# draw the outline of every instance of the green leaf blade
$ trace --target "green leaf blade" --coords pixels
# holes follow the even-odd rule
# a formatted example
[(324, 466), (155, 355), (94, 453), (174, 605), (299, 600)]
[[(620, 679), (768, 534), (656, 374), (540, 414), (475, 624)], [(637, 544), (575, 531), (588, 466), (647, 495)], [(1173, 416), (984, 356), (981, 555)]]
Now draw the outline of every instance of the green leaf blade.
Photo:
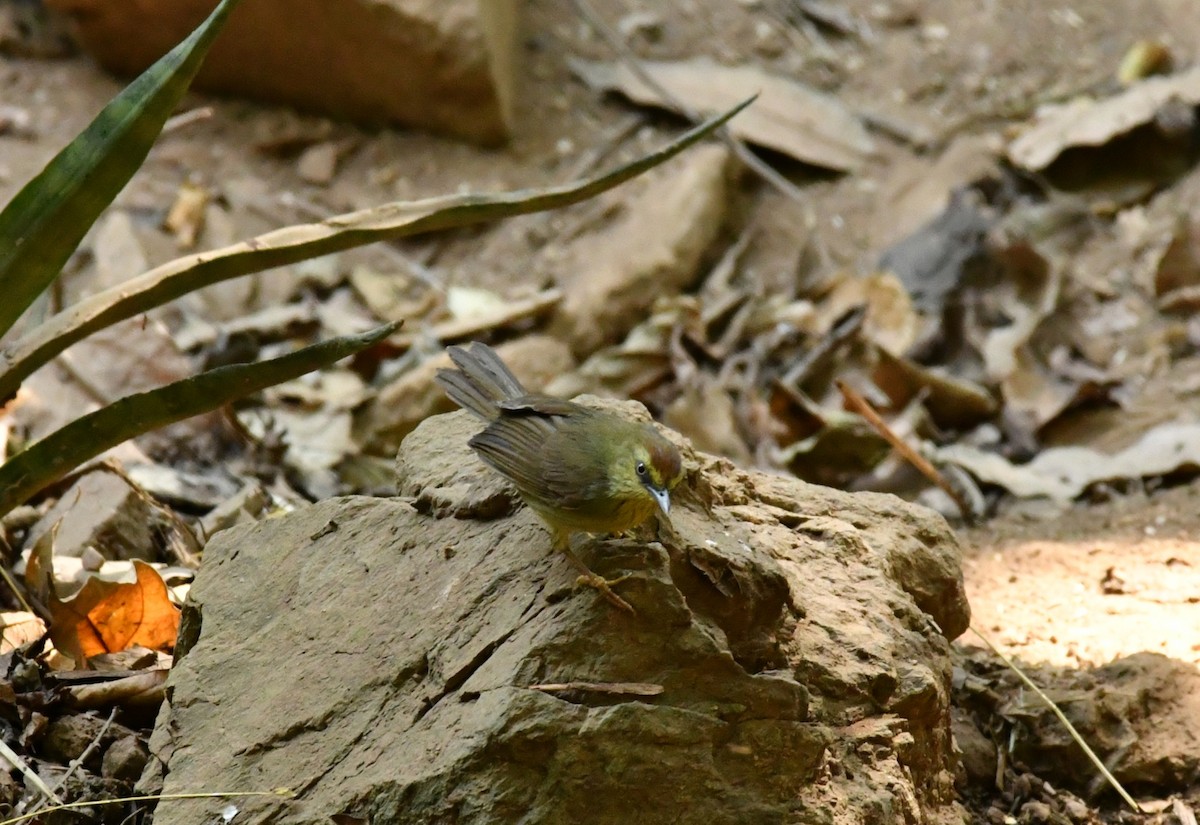
[(268, 361), (222, 367), (149, 391), (128, 396), (72, 422), (12, 457), (0, 467), (0, 515), (5, 514), (78, 466), (126, 440), (166, 425), (219, 408), (241, 397), (324, 367), (379, 343), (398, 328), (399, 324), (388, 324), (362, 334), (331, 339)]
[(605, 173), (553, 187), (480, 195), (449, 196), (410, 203), (394, 203), (333, 217), (319, 224), (287, 227), (230, 246), (177, 259), (83, 300), (51, 318), (0, 353), (0, 401), (11, 397), (29, 375), (74, 343), (99, 330), (210, 285), (241, 276), (372, 243), (569, 206), (613, 188), (669, 160), (706, 137), (753, 102), (754, 97), (698, 125), (662, 147)]
[(150, 67), (113, 99), (87, 127), (14, 197), (0, 215), (0, 279), (6, 299), (0, 303), (0, 335), (8, 331), (27, 308), (57, 276), (90, 227), (140, 167), (165, 123), (186, 91), (226, 18), (240, 0), (223, 0), (192, 34)]

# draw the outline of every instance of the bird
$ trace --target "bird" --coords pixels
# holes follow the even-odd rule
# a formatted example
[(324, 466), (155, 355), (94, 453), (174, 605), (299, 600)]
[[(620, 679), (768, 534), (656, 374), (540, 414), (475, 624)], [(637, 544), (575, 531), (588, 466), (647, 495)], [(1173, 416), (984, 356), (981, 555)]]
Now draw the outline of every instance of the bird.
[(632, 613), (634, 608), (610, 588), (626, 577), (608, 580), (593, 572), (570, 548), (574, 534), (621, 534), (646, 522), (657, 513), (667, 518), (671, 505), (670, 494), (683, 477), (681, 454), (676, 446), (651, 425), (548, 395), (528, 392), (492, 348), (478, 341), (446, 349), (455, 369), (438, 369), (435, 380), (453, 402), (486, 424), (468, 443), (481, 460), (514, 485), (524, 503), (540, 517), (550, 531), (553, 550), (563, 553), (581, 573), (578, 583), (593, 587), (615, 606)]

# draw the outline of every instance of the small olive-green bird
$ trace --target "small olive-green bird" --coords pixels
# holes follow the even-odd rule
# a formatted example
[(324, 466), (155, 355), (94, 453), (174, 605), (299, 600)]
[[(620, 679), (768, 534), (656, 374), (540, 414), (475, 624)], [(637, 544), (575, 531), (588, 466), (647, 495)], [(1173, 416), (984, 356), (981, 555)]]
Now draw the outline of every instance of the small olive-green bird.
[(436, 380), (452, 400), (487, 424), (468, 442), (482, 460), (514, 484), (522, 498), (551, 529), (554, 549), (563, 552), (582, 573), (580, 581), (600, 590), (612, 603), (632, 612), (631, 606), (610, 590), (610, 582), (592, 572), (569, 548), (572, 533), (622, 533), (647, 521), (657, 511), (669, 514), (670, 492), (682, 478), (681, 456), (677, 448), (650, 425), (630, 421), (610, 412), (594, 409), (546, 395), (528, 393), (491, 347), (476, 341), (467, 347), (449, 347), (448, 353), (457, 369), (439, 369)]

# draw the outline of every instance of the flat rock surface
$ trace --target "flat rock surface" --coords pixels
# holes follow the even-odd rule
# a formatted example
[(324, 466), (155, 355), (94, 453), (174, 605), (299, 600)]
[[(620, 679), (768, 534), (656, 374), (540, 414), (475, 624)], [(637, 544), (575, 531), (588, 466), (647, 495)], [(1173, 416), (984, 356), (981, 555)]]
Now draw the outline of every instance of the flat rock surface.
[[(293, 789), (296, 799), (239, 799), (239, 822), (316, 823), (342, 812), (380, 822), (815, 823), (962, 822), (962, 811), (953, 800), (948, 641), (969, 623), (956, 541), (940, 517), (887, 495), (852, 495), (736, 469), (726, 462), (687, 451), (685, 489), (678, 492), (671, 525), (635, 538), (597, 539), (578, 548), (600, 574), (632, 574), (617, 589), (638, 611), (630, 617), (574, 583), (574, 568), (550, 551), (546, 529), (470, 453), (464, 442), (479, 425), (463, 412), (428, 419), (405, 440), (398, 460), (400, 499), (336, 498), (280, 518), (222, 532), (209, 546), (185, 618), (186, 654), (172, 672), (170, 696), (151, 742), (152, 766), (143, 782), (161, 777), (164, 791)], [(228, 801), (192, 800), (159, 806), (156, 823), (215, 822)]]

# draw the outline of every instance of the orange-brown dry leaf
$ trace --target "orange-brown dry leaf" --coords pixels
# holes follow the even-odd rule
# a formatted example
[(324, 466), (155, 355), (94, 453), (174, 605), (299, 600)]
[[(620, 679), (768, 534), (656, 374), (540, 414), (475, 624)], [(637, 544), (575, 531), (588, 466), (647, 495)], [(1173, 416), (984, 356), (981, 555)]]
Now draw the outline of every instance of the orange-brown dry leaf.
[(52, 618), (51, 637), (57, 649), (82, 664), (90, 656), (124, 650), (136, 644), (155, 650), (164, 650), (174, 646), (179, 626), (179, 611), (170, 601), (167, 588), (160, 575), (148, 564), (135, 559), (133, 564), (138, 579), (133, 583), (114, 583), (91, 577), (74, 597), (64, 602), (51, 594), (49, 604)]

